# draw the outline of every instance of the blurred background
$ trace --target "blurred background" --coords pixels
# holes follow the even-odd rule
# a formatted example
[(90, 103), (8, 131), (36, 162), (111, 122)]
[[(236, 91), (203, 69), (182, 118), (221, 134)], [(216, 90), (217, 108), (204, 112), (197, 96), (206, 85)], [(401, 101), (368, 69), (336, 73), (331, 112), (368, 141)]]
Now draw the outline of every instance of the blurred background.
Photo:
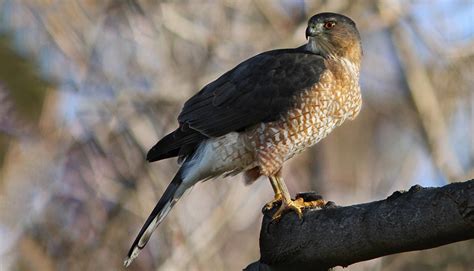
[[(234, 1), (70, 0), (0, 0), (0, 270), (121, 270), (124, 257), (137, 233), (177, 169), (176, 160), (147, 164), (144, 159), (146, 152), (159, 138), (176, 128), (176, 118), (185, 100), (203, 86), (245, 59), (265, 50), (299, 46), (305, 42), (304, 32), (308, 18), (317, 12), (329, 11), (343, 13), (356, 21), (361, 33), (364, 52), (361, 80), (364, 104), (359, 117), (337, 129), (319, 144), (288, 162), (283, 174), (291, 192), (314, 190), (341, 206), (387, 198), (394, 190), (407, 189), (412, 185), (438, 186), (474, 178), (474, 0), (423, 1), (247, 0)], [(238, 176), (199, 184), (174, 209), (154, 235), (146, 248), (128, 270), (240, 270), (259, 258), (258, 238), (264, 203), (272, 199), (272, 191), (267, 179), (246, 187)], [(474, 270), (474, 241), (467, 241), (425, 251), (399, 254), (353, 265), (345, 270)]]

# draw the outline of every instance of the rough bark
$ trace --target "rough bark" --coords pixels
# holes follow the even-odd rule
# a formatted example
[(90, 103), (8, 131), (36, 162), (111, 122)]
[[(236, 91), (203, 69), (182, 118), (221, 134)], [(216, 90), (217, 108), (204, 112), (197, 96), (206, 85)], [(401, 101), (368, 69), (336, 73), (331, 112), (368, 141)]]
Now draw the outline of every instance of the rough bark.
[(474, 180), (451, 184), (438, 188), (424, 188), (415, 184), (409, 191), (397, 191), (384, 200), (344, 207), (328, 204), (322, 209), (306, 210), (301, 221), (295, 213), (288, 213), (282, 217), (280, 221), (272, 221), (271, 216), (277, 208), (265, 211), (260, 234), (260, 249), (261, 257), (259, 261), (249, 265), (245, 270), (327, 270), (332, 267), (343, 266), (395, 253), (432, 248), (451, 243), (474, 238)]

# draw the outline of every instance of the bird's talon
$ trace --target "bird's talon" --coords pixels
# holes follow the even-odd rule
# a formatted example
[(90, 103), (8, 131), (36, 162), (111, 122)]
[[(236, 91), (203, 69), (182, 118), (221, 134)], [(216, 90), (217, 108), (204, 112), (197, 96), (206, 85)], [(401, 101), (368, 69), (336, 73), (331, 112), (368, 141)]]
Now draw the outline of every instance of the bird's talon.
[(320, 200), (315, 200), (307, 202), (304, 202), (305, 208), (322, 208), (326, 206), (326, 201), (319, 199)]
[(323, 199), (321, 195), (318, 195), (313, 192), (308, 192), (304, 193), (298, 193), (296, 196), (296, 200), (301, 200), (304, 205), (305, 208), (321, 208), (325, 206), (327, 202)]
[(301, 219), (303, 215), (303, 214), (302, 210), (305, 208), (305, 204), (303, 200), (302, 199), (299, 199), (295, 200), (291, 200), (287, 202), (282, 200), (282, 204), (275, 214), (272, 217), (273, 220), (277, 220), (286, 212), (291, 210), (295, 212), (298, 216), (300, 220)]
[(282, 194), (276, 194), (274, 197), (274, 199), (266, 204), (264, 208), (265, 210), (269, 210), (273, 208), (274, 206), (275, 205), (282, 202), (283, 198)]
[[(273, 220), (277, 220), (282, 217), (283, 214), (288, 211), (293, 211), (298, 215), (299, 219), (302, 219), (303, 215), (303, 211), (302, 210), (306, 208), (320, 208), (324, 207), (326, 203), (325, 201), (321, 199), (305, 202), (303, 198), (297, 198), (297, 199), (287, 202), (283, 200), (281, 205), (280, 207), (275, 213), (272, 217)], [(273, 204), (275, 200), (271, 202), (268, 204), (272, 203)]]

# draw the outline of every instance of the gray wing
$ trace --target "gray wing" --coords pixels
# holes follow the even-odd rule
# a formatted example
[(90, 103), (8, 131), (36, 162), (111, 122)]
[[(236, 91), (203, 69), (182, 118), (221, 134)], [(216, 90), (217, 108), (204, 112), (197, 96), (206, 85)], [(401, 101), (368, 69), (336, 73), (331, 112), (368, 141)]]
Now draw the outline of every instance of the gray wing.
[(273, 121), (286, 112), (293, 106), (296, 94), (318, 83), (321, 75), (326, 69), (322, 57), (300, 49), (285, 49), (262, 53), (245, 61), (206, 86), (186, 102), (178, 118), (180, 124), (179, 128), (159, 141), (147, 154), (147, 160), (151, 162), (176, 156), (180, 156), (181, 160), (193, 153), (200, 142), (210, 137), (218, 137), (233, 131), (240, 131), (259, 123)]
[(233, 131), (238, 131), (262, 122), (267, 122), (275, 120), (282, 114), (288, 111), (293, 105), (296, 94), (317, 84), (321, 75), (326, 70), (323, 57), (298, 49), (287, 49), (266, 52), (249, 59), (236, 67), (205, 87), (186, 102), (178, 118), (181, 125), (186, 125), (190, 128), (204, 135), (211, 137), (218, 137)]

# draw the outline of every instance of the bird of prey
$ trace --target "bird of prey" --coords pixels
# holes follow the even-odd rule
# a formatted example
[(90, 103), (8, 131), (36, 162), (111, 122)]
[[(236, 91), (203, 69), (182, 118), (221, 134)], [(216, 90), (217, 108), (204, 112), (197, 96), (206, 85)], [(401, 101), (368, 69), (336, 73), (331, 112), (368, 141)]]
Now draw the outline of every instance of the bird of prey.
[(274, 199), (266, 207), (272, 207), (273, 203), (280, 202), (280, 207), (272, 217), (279, 218), (286, 210), (293, 210), (301, 217), (305, 202), (292, 200), (281, 175), (281, 170), (284, 162), (322, 139), (347, 119), (354, 119), (360, 112), (362, 101), (359, 83), (359, 74), (362, 52), (360, 37), (354, 22), (348, 17), (333, 13), (320, 13), (310, 18), (306, 30), (307, 43), (297, 48), (267, 51), (246, 60), (204, 87), (187, 101), (178, 117), (179, 127), (156, 143), (147, 154), (147, 160), (151, 162), (177, 156), (181, 166), (143, 226), (133, 244), (124, 263), (127, 267), (144, 247), (155, 229), (163, 220), (185, 191), (197, 183), (220, 176), (235, 175), (242, 172), (249, 183), (262, 176), (268, 177), (275, 194)]

